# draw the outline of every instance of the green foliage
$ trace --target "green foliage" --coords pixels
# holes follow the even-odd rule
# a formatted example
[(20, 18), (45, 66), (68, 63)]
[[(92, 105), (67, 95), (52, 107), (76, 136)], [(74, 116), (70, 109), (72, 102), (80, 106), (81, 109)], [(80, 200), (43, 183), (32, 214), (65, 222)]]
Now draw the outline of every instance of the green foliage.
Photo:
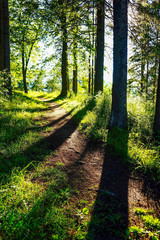
[[(94, 140), (99, 141), (106, 145), (106, 144), (127, 162), (129, 163), (133, 170), (137, 170), (143, 174), (148, 175), (151, 179), (160, 183), (159, 146), (154, 147), (154, 142), (151, 142), (152, 134), (152, 130), (154, 114), (154, 107), (151, 101), (135, 95), (129, 94), (128, 97), (128, 131), (123, 131), (119, 129), (115, 129), (109, 132), (107, 128), (109, 122), (111, 105), (111, 92), (109, 87), (106, 87), (104, 94), (99, 93), (99, 94), (93, 97), (86, 94), (79, 94), (75, 97), (73, 93), (69, 98), (59, 100), (59, 103), (76, 118), (79, 123), (79, 129), (85, 134)], [(49, 96), (51, 97), (51, 93)]]
[[(128, 232), (129, 230), (129, 239), (147, 239), (158, 240), (160, 236), (160, 220), (157, 218), (153, 216), (154, 212), (155, 211), (147, 209), (139, 208), (135, 208), (134, 211), (135, 215), (138, 217), (138, 221), (137, 222), (140, 226), (134, 225), (130, 227), (129, 226)], [(139, 227), (142, 226), (143, 224), (143, 228), (141, 227)]]
[(136, 215), (139, 216), (144, 216), (148, 213), (155, 213), (153, 212), (155, 211), (146, 209), (140, 208), (135, 208), (134, 210)]
[[(45, 150), (43, 151), (38, 150), (38, 146), (35, 146), (31, 149), (30, 147), (41, 139), (42, 137), (39, 133), (41, 130), (40, 126), (44, 123), (39, 123), (36, 127), (33, 120), (34, 119), (42, 114), (39, 111), (46, 109), (46, 105), (40, 101), (35, 99), (20, 92), (15, 92), (12, 101), (7, 100), (1, 104), (0, 121), (0, 163), (1, 167), (0, 176), (11, 171), (13, 167), (19, 166), (23, 167), (27, 165), (31, 161), (37, 161), (44, 156)], [(45, 153), (48, 154), (48, 151)]]
[(77, 209), (74, 202), (70, 200), (75, 191), (69, 184), (67, 175), (63, 172), (63, 164), (57, 162), (55, 168), (38, 163), (38, 161), (47, 159), (50, 153), (42, 137), (41, 132), (45, 132), (49, 129), (43, 125), (45, 123), (34, 120), (41, 116), (43, 111), (47, 110), (46, 105), (39, 100), (36, 99), (32, 96), (43, 97), (45, 93), (38, 93), (32, 92), (28, 95), (19, 92), (15, 92), (12, 102), (6, 101), (3, 107), (3, 114), (0, 119), (1, 123), (0, 131), (1, 171), (2, 176), (0, 186), (0, 200), (1, 204), (0, 211), (0, 236), (5, 239), (26, 239), (30, 240), (39, 239), (85, 239), (87, 232), (90, 209), (86, 201)]
[[(33, 176), (32, 176), (27, 173), (27, 169), (13, 171), (10, 180), (5, 185), (1, 185), (1, 207), (0, 211), (1, 221), (0, 230), (5, 238), (12, 239), (66, 239), (66, 237), (70, 235), (70, 231), (76, 232), (75, 228), (79, 229), (76, 234), (80, 236), (84, 234), (81, 228), (77, 226), (76, 219), (73, 219), (74, 209), (69, 205), (69, 201), (71, 190), (67, 184), (67, 178), (60, 166), (55, 169), (42, 166), (44, 165), (39, 165), (35, 170)], [(42, 185), (35, 182), (36, 179), (40, 179), (37, 181), (45, 182), (45, 190)]]
[[(40, 60), (40, 50), (39, 52), (40, 47), (38, 43), (43, 36), (43, 24), (41, 20), (41, 13), (42, 9), (40, 7), (40, 2), (36, 0), (30, 1), (31, 0), (25, 1), (19, 1), (13, 0), (9, 1), (10, 7), (10, 26), (11, 32), (10, 36), (11, 58), (11, 66), (12, 80), (13, 86), (21, 90), (23, 89), (23, 74), (27, 76), (27, 80), (29, 80), (27, 84), (29, 87), (33, 80), (37, 80), (36, 78), (38, 75), (40, 83), (40, 76), (41, 71), (41, 67), (37, 68), (36, 65), (38, 61), (38, 56)], [(22, 74), (22, 65), (25, 68)], [(22, 57), (25, 59), (23, 63)]]
[(133, 226), (129, 228), (129, 231), (132, 235), (134, 240), (135, 239), (140, 239), (140, 238), (143, 234), (144, 236), (145, 230), (137, 226)]
[(0, 107), (2, 103), (3, 105), (3, 101), (5, 101), (8, 95), (8, 90), (9, 80), (10, 74), (5, 71), (7, 70), (2, 70), (4, 71), (0, 71)]
[(84, 239), (87, 233), (88, 223), (88, 216), (89, 210), (86, 206), (80, 209), (76, 209), (74, 205), (71, 201), (72, 194), (74, 194), (74, 189), (72, 189), (68, 183), (68, 179), (66, 173), (64, 173), (62, 164), (57, 163), (57, 167), (55, 168), (41, 164), (37, 166), (31, 165), (35, 168), (30, 173), (29, 166), (22, 170), (16, 169), (12, 172), (11, 176), (5, 183), (0, 185), (0, 198), (1, 203), (0, 214), (0, 219), (1, 223), (0, 228), (1, 236), (7, 239), (32, 239), (30, 240), (39, 239)]
[(154, 217), (151, 215), (146, 215), (148, 216), (143, 216), (142, 219), (143, 220), (146, 227), (151, 230), (160, 230), (160, 220), (159, 219)]

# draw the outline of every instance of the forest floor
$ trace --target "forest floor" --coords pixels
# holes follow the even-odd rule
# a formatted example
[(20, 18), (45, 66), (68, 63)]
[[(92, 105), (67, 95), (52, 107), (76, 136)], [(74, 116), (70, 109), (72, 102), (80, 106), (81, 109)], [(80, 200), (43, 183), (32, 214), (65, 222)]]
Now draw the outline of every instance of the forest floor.
[[(43, 134), (48, 144), (50, 150), (54, 152), (44, 163), (44, 166), (51, 167), (56, 167), (57, 163), (63, 165), (63, 171), (67, 174), (69, 183), (74, 189), (77, 189), (77, 194), (73, 194), (71, 202), (76, 206), (80, 201), (85, 200), (91, 203), (95, 202), (91, 213), (90, 214), (88, 236), (94, 233), (93, 239), (100, 240), (112, 240), (125, 239), (127, 229), (132, 226), (138, 223), (138, 226), (141, 227), (141, 222), (134, 212), (134, 208), (155, 209), (155, 216), (158, 212), (157, 203), (152, 200), (144, 187), (144, 183), (142, 179), (130, 172), (126, 165), (121, 163), (121, 159), (114, 154), (110, 149), (88, 139), (78, 130), (78, 124), (72, 116), (64, 110), (62, 106), (54, 102), (42, 98), (41, 100), (48, 103), (49, 110), (37, 121), (42, 120), (44, 126), (49, 126), (51, 130)], [(39, 184), (45, 184), (42, 179), (39, 178), (34, 180)], [(102, 220), (96, 223), (96, 215), (99, 215)], [(150, 238), (142, 238), (146, 240)]]

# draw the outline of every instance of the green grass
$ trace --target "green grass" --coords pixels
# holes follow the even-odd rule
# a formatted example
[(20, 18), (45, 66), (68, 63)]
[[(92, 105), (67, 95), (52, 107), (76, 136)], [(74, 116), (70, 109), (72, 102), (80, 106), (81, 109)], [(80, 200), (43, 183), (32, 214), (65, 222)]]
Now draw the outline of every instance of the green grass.
[[(33, 161), (37, 161), (41, 160), (40, 155), (43, 155), (43, 151), (39, 149), (38, 145), (35, 144), (43, 138), (40, 134), (43, 123), (34, 119), (38, 119), (47, 109), (47, 105), (39, 100), (34, 98), (30, 94), (26, 95), (21, 92), (15, 92), (12, 101), (7, 100), (3, 101), (0, 105), (1, 112), (0, 113), (0, 172), (0, 176), (5, 175), (9, 173), (15, 167), (20, 167), (22, 168), (29, 164), (29, 162)], [(48, 130), (46, 126), (45, 131)], [(33, 144), (35, 146), (32, 148)]]
[[(52, 128), (45, 126), (48, 124), (38, 119), (47, 111), (47, 106), (44, 102), (42, 103), (38, 97), (46, 97), (52, 101), (56, 98), (56, 94), (32, 93), (28, 95), (16, 91), (12, 101), (3, 99), (0, 103), (0, 173), (1, 177), (0, 194), (0, 238), (17, 240), (34, 239), (93, 239), (92, 230), (90, 237), (87, 233), (89, 227), (90, 215), (93, 209), (94, 201), (91, 205), (87, 199), (83, 200), (76, 204), (72, 200), (72, 196), (76, 196), (76, 189), (72, 189), (68, 182), (68, 178), (64, 171), (61, 163), (57, 163), (55, 169), (39, 163), (48, 158), (52, 153), (49, 149), (44, 137), (41, 133), (48, 132)], [(86, 94), (72, 95), (66, 99), (56, 99), (69, 113), (70, 112), (79, 124), (79, 129), (87, 136), (93, 140), (99, 142), (118, 155), (135, 171), (148, 176), (157, 183), (160, 183), (159, 145), (155, 147), (154, 142), (151, 142), (153, 119), (154, 115), (153, 106), (144, 100), (133, 96), (128, 96), (128, 131), (123, 131), (119, 129), (109, 132), (107, 128), (109, 121), (111, 109), (111, 91), (107, 88), (105, 93), (93, 97)], [(133, 226), (127, 231), (132, 240), (148, 236), (152, 239), (158, 239), (159, 235), (159, 219), (154, 218), (151, 212), (140, 209), (136, 209), (135, 213), (141, 220), (143, 224), (143, 228), (137, 226)], [(92, 220), (93, 225), (100, 231), (104, 228), (107, 231), (120, 222), (121, 216), (112, 212), (106, 216), (96, 215)], [(117, 236), (122, 233), (117, 228)], [(117, 203), (114, 204), (116, 209)], [(105, 211), (109, 211), (107, 207)]]
[(129, 228), (127, 232), (128, 232), (129, 239), (145, 239), (158, 240), (160, 237), (160, 220), (156, 217), (154, 215), (154, 211), (152, 210), (140, 208), (136, 208), (134, 209), (134, 213), (138, 218), (138, 222), (140, 226), (134, 225), (130, 227)]
[(37, 165), (31, 175), (27, 169), (13, 171), (9, 180), (5, 185), (1, 185), (0, 192), (1, 192), (0, 197), (1, 206), (0, 211), (0, 236), (5, 239), (22, 239), (20, 240), (29, 239), (78, 239), (84, 239), (87, 232), (87, 216), (89, 212), (89, 208), (76, 209), (74, 204), (71, 201), (71, 197), (74, 193), (74, 191), (68, 183), (67, 175), (63, 171), (63, 165), (57, 164), (57, 168), (47, 167), (42, 164)]
[[(150, 179), (160, 183), (160, 172), (159, 155), (160, 147), (156, 145), (152, 140), (152, 129), (154, 117), (154, 107), (152, 102), (137, 96), (131, 95), (128, 96), (128, 102), (127, 106), (128, 110), (128, 131), (123, 131), (119, 129), (115, 129), (109, 133), (107, 127), (109, 122), (111, 110), (111, 90), (106, 88), (103, 94), (100, 93), (96, 96), (89, 96), (86, 94), (78, 94), (77, 96), (71, 95), (70, 98), (64, 99), (59, 99), (58, 102), (68, 111), (72, 110), (72, 114), (76, 119), (79, 123), (79, 128), (85, 135), (89, 137), (93, 140), (98, 141), (114, 150), (121, 158), (131, 166), (132, 170), (137, 171), (145, 176), (149, 176)], [(87, 106), (84, 116), (82, 110)]]
[[(20, 92), (15, 92), (12, 101), (6, 100), (1, 102), (0, 131), (0, 164), (1, 168), (0, 199), (0, 239), (26, 240), (45, 239), (85, 239), (87, 233), (89, 218), (90, 206), (87, 206), (88, 200), (78, 206), (72, 200), (72, 196), (77, 195), (77, 190), (72, 188), (68, 182), (68, 176), (64, 173), (62, 163), (57, 163), (55, 168), (43, 165), (43, 161), (47, 159), (51, 154), (57, 154), (49, 150), (44, 136), (41, 134), (51, 130), (51, 128), (44, 125), (48, 123), (39, 121), (39, 117), (43, 115), (47, 109), (47, 105), (33, 96), (44, 97), (43, 93), (31, 93), (27, 95)], [(91, 109), (90, 105), (78, 116), (85, 115), (86, 109)]]

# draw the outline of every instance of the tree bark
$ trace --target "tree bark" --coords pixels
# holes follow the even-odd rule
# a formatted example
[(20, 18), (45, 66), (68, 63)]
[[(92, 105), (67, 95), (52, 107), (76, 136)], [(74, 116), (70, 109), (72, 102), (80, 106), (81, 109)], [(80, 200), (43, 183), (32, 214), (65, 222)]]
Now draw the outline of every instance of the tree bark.
[(154, 104), (155, 101), (155, 96), (156, 90), (157, 76), (157, 71), (158, 59), (156, 55), (155, 60), (155, 69), (153, 81), (152, 93), (153, 97), (152, 98)]
[(22, 44), (21, 48), (22, 46), (22, 72), (23, 80), (24, 92), (27, 93), (28, 93), (28, 91), (26, 79), (26, 73), (25, 58), (25, 53), (24, 40), (24, 36), (23, 34)]
[(11, 97), (12, 93), (11, 81), (10, 70), (10, 51), (9, 32), (9, 13), (8, 0), (1, 0), (0, 3), (0, 56), (0, 71), (6, 70), (5, 71), (4, 78), (6, 82), (6, 88), (8, 89), (8, 93)]
[(0, 0), (0, 71), (3, 71), (4, 69), (4, 53), (3, 38), (3, 13), (2, 0)]
[(113, 65), (113, 77), (112, 98), (112, 104), (111, 117), (109, 125), (109, 128), (112, 128), (117, 127), (121, 129), (127, 129), (127, 34), (127, 24), (128, 26), (127, 19), (127, 10), (128, 0), (115, 0), (113, 1), (114, 11), (114, 44)]
[(98, 93), (98, 91), (103, 91), (103, 78), (104, 60), (104, 31), (105, 17), (105, 13), (104, 8), (105, 2), (104, 0), (100, 0), (97, 7), (97, 33), (96, 50), (96, 55), (95, 72), (95, 84), (94, 93)]
[(68, 55), (67, 50), (68, 52), (67, 45), (67, 31), (66, 20), (66, 16), (64, 12), (63, 11), (61, 18), (62, 35), (63, 40), (62, 53), (62, 64), (61, 68), (62, 80), (62, 85), (61, 96), (67, 96), (67, 93), (69, 89), (69, 85), (68, 72)]
[(149, 60), (147, 60), (147, 66), (146, 79), (146, 99), (147, 97), (148, 92), (148, 88), (149, 74)]
[(153, 132), (155, 137), (159, 136), (160, 138), (160, 56), (159, 58), (159, 62), (158, 77), (158, 83), (157, 90), (156, 103), (155, 116), (154, 121)]
[(141, 75), (140, 90), (140, 94), (142, 95), (144, 91), (144, 82), (145, 84), (144, 75), (145, 66), (144, 53), (144, 48), (142, 44), (141, 55)]
[(91, 92), (91, 62), (90, 64), (91, 58), (91, 53), (89, 52), (88, 66), (88, 71), (89, 69), (88, 75), (89, 73), (88, 84), (88, 94), (92, 93)]
[[(94, 79), (95, 65), (95, 61), (94, 63), (95, 59), (95, 54), (92, 50), (92, 65), (91, 80), (91, 92), (93, 95), (94, 89)], [(95, 7), (94, 0), (93, 1), (93, 17), (92, 15), (93, 19), (92, 17), (93, 23), (93, 28), (92, 41), (92, 45), (94, 49), (95, 46), (95, 26), (94, 28), (95, 22)]]
[(77, 75), (78, 71), (77, 60), (77, 43), (76, 38), (74, 43), (73, 50), (73, 90), (74, 94), (77, 94)]

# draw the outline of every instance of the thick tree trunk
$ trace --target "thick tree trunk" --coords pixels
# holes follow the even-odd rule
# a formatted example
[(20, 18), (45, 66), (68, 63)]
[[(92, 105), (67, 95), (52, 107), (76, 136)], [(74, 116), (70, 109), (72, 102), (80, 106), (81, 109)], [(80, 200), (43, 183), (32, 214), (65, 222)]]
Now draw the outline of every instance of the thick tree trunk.
[(155, 137), (159, 136), (160, 138), (160, 56), (159, 59), (159, 63), (158, 78), (158, 84), (157, 89), (156, 104), (155, 114), (154, 123), (153, 130), (154, 136), (157, 136)]
[(105, 2), (104, 0), (100, 0), (97, 7), (97, 34), (96, 55), (95, 72), (95, 84), (94, 93), (98, 93), (98, 91), (103, 91), (103, 77), (104, 59), (104, 31), (105, 17), (105, 13), (104, 8)]
[(109, 128), (117, 127), (121, 129), (127, 129), (127, 34), (127, 10), (128, 0), (114, 0), (113, 4), (114, 6), (114, 45), (113, 66), (113, 77), (112, 98), (112, 106), (110, 123), (109, 124)]
[(1, 0), (0, 3), (0, 56), (0, 71), (6, 70), (6, 74), (4, 74), (4, 77), (7, 82), (6, 83), (6, 88), (8, 89), (8, 93), (11, 97), (12, 93), (11, 81), (10, 72), (10, 52), (9, 33), (9, 13), (8, 4), (8, 0)]
[(3, 11), (2, 4), (2, 0), (0, 0), (0, 71), (3, 71), (4, 69), (4, 53), (3, 38)]

